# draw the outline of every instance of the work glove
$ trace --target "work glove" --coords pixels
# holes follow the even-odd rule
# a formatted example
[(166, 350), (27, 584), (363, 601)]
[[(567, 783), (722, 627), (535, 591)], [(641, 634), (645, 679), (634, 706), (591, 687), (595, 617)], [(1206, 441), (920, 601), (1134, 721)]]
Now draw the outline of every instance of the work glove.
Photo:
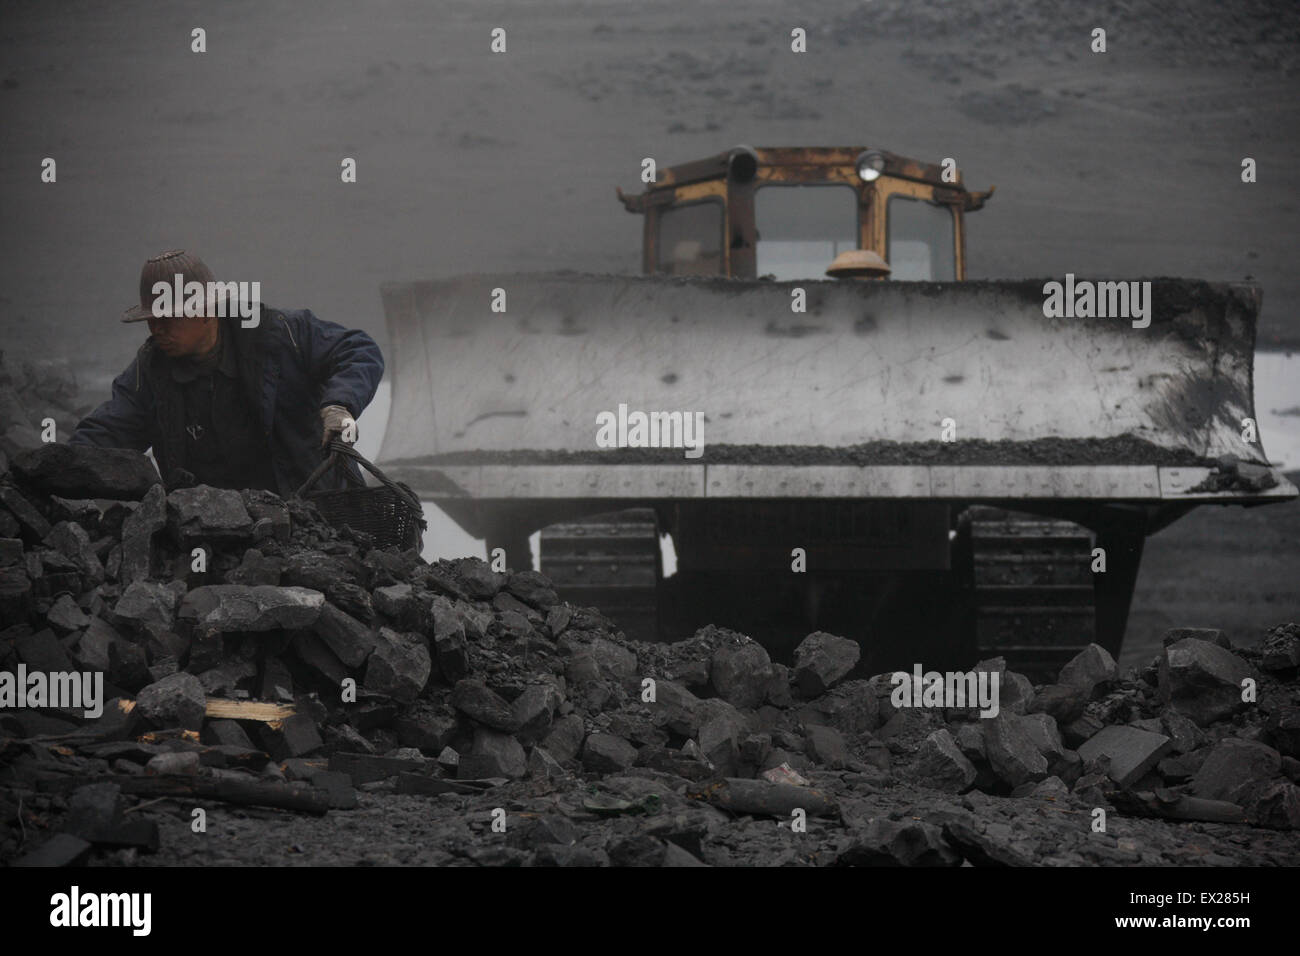
[[(347, 408), (337, 405), (329, 405), (321, 408), (320, 413), (323, 424), (323, 431), (322, 448), (326, 448), (332, 440), (342, 440), (349, 444), (354, 444), (358, 435), (353, 415)], [(345, 428), (348, 435), (345, 439)]]

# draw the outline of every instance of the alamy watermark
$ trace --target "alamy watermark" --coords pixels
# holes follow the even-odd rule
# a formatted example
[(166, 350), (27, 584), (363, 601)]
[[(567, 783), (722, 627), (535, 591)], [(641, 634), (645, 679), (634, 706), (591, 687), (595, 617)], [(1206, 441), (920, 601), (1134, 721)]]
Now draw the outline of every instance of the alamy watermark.
[(945, 672), (922, 672), (922, 665), (917, 663), (911, 674), (899, 671), (892, 675), (891, 682), (894, 686), (890, 699), (895, 708), (913, 707), (961, 709), (978, 706), (982, 718), (996, 718), (1000, 709), (1000, 673), (995, 671)]
[(171, 283), (160, 281), (154, 283), (151, 290), (154, 297), (151, 309), (154, 318), (175, 317), (239, 317), (244, 328), (256, 327), (260, 321), (259, 305), (261, 292), (259, 281), (245, 282), (211, 282), (185, 281), (183, 274), (176, 273)]
[(55, 708), (82, 709), (85, 719), (97, 719), (103, 714), (103, 686), (104, 676), (102, 672), (58, 672), (28, 671), (25, 664), (19, 663), (15, 672), (0, 672), (0, 708)]
[(62, 928), (95, 927), (129, 927), (135, 936), (148, 936), (151, 931), (152, 894), (148, 892), (114, 893), (82, 893), (78, 885), (72, 885), (68, 893), (57, 893), (51, 896), (50, 926)]
[(596, 415), (597, 432), (596, 445), (602, 448), (685, 448), (685, 458), (698, 460), (704, 453), (703, 429), (704, 417), (703, 412), (658, 412), (628, 411), (628, 405), (620, 402), (617, 413), (603, 410)]
[(1044, 302), (1042, 307), (1044, 316), (1050, 318), (1131, 318), (1132, 328), (1148, 328), (1151, 320), (1151, 281), (1106, 281), (1076, 280), (1074, 274), (1066, 273), (1065, 282), (1049, 281), (1043, 285)]

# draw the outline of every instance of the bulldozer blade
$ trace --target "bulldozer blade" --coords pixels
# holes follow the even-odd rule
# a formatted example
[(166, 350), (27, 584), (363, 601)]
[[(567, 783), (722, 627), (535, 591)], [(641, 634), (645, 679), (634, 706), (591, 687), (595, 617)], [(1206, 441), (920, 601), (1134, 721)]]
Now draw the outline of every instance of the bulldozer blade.
[(1174, 279), (1152, 279), (1150, 325), (1141, 329), (1126, 318), (1047, 318), (1043, 280), (947, 283), (860, 281), (769, 282), (728, 279), (516, 274), (388, 284), (382, 289), (391, 342), (392, 407), (381, 455), (384, 464), (453, 461), (471, 453), (597, 453), (598, 414), (632, 411), (698, 413), (704, 446), (850, 446), (877, 441), (924, 443), (942, 439), (946, 425), (957, 439), (1021, 444), (1049, 438), (1092, 440), (1131, 436), (1204, 462), (1224, 455), (1266, 465), (1262, 444), (1242, 439), (1246, 420), (1254, 420), (1252, 368), (1259, 291), (1253, 286)]

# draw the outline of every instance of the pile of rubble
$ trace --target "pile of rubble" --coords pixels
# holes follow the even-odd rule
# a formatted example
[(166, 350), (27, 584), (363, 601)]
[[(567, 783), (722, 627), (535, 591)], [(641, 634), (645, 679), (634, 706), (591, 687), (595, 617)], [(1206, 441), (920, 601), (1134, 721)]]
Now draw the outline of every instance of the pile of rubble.
[[(1000, 676), (997, 716), (971, 708), (895, 707), (892, 675), (860, 676), (858, 644), (826, 633), (809, 634), (787, 667), (745, 636), (711, 626), (674, 645), (631, 642), (597, 611), (565, 604), (538, 572), (497, 572), (478, 559), (424, 563), (415, 552), (377, 551), (364, 535), (328, 527), (309, 504), (264, 493), (195, 487), (166, 493), (146, 459), (132, 453), (47, 445), (0, 464), (0, 857), (30, 864), (284, 862), (285, 852), (324, 862), (550, 865), (1300, 863), (1292, 829), (1300, 828), (1300, 626), (1278, 627), (1259, 649), (1231, 648), (1217, 631), (1172, 631), (1158, 660), (1123, 679), (1107, 652), (1094, 644), (1066, 666), (1055, 684), (1036, 687), (997, 659), (975, 667)], [(59, 673), (101, 675), (103, 693), (74, 702), (36, 699), (33, 673), (51, 695)]]

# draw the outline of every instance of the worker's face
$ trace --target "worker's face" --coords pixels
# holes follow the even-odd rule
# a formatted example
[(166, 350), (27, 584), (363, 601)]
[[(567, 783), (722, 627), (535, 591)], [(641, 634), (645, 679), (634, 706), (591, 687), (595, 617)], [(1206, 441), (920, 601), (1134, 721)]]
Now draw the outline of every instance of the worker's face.
[(156, 344), (167, 355), (174, 358), (204, 355), (215, 343), (216, 319), (211, 317), (180, 317), (148, 318), (148, 326)]

